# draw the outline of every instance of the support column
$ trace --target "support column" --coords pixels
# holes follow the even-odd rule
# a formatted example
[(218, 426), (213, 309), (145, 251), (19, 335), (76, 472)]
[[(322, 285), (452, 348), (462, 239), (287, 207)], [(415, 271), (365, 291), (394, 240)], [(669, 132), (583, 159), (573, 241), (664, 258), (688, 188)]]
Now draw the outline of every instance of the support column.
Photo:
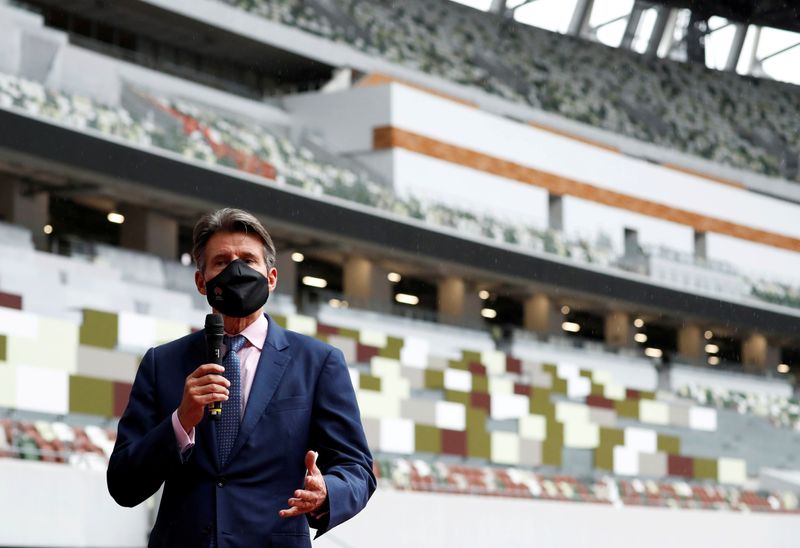
[(678, 330), (677, 337), (677, 344), (678, 354), (684, 357), (698, 360), (704, 358), (704, 344), (703, 331), (698, 325), (686, 323)]
[(441, 321), (448, 322), (463, 326), (480, 328), (482, 324), (481, 311), (485, 302), (479, 298), (477, 288), (473, 283), (465, 282), (461, 277), (450, 276), (440, 280), (438, 284), (437, 299), (438, 313)]
[(389, 271), (377, 263), (372, 263), (370, 282), (370, 299), (374, 306), (377, 303), (380, 307), (387, 306), (392, 303), (394, 294), (393, 285), (387, 278)]
[(31, 231), (34, 245), (38, 250), (48, 250), (48, 236), (43, 232), (43, 228), (49, 221), (49, 194), (45, 192), (31, 192), (24, 183), (12, 178), (0, 178), (0, 220), (7, 223), (23, 226)]
[(473, 283), (465, 282), (461, 277), (451, 276), (439, 281), (437, 294), (438, 302), (438, 313), (441, 320), (463, 326), (479, 328), (484, 324), (480, 312), (485, 302), (479, 298), (477, 288)]
[(636, 0), (631, 10), (622, 39), (621, 38), (620, 48), (631, 49), (641, 20), (641, 16), (644, 10), (642, 3), (638, 0)]
[(782, 359), (780, 347), (772, 345), (771, 346), (768, 342), (767, 347), (766, 364), (768, 368), (772, 368), (776, 369), (778, 364), (780, 364)]
[(553, 230), (562, 231), (564, 226), (563, 219), (563, 196), (554, 194), (548, 194), (548, 228)]
[(276, 262), (276, 268), (278, 272), (278, 282), (276, 292), (281, 294), (290, 296), (294, 300), (297, 293), (297, 264), (292, 260), (291, 256), (294, 250), (277, 251)]
[(392, 301), (392, 287), (386, 276), (386, 270), (365, 257), (357, 256), (349, 256), (343, 264), (343, 292), (346, 300), (358, 307), (383, 310)]
[(580, 36), (588, 25), (590, 18), (594, 2), (594, 0), (578, 0), (567, 30), (567, 35)]
[(353, 302), (360, 303), (370, 300), (371, 292), (372, 262), (367, 259), (359, 256), (352, 256), (347, 258), (343, 266), (343, 292), (346, 299)]
[(480, 298), (478, 293), (479, 291), (477, 286), (472, 283), (467, 283), (465, 287), (462, 316), (465, 325), (470, 325), (474, 322), (478, 326), (482, 320), (481, 313), (482, 308), (484, 308), (485, 302)]
[(174, 219), (144, 207), (133, 205), (126, 205), (121, 208), (121, 212), (125, 217), (125, 221), (121, 227), (121, 243), (123, 247), (153, 254), (168, 260), (176, 260), (178, 253), (178, 222)]
[(527, 298), (523, 304), (523, 325), (526, 330), (543, 333), (554, 333), (560, 331), (560, 326), (562, 318), (560, 311), (556, 310), (555, 306), (550, 297), (544, 294), (534, 294)]
[(663, 46), (664, 56), (666, 59), (671, 57), (672, 50), (675, 44), (675, 34), (678, 18), (678, 9), (670, 9), (661, 45)]
[(735, 72), (739, 61), (749, 26), (741, 23), (735, 23), (735, 33), (731, 45), (724, 69), (726, 71)]
[(758, 76), (761, 74), (761, 67), (758, 58), (758, 51), (760, 43), (761, 31), (761, 26), (755, 26), (754, 29), (752, 44), (750, 51), (748, 55), (749, 58), (747, 66), (747, 74)]
[(642, 249), (639, 244), (638, 237), (638, 230), (626, 227), (624, 229), (624, 257), (638, 257), (643, 255)]
[(617, 347), (628, 347), (633, 346), (634, 341), (631, 326), (630, 318), (628, 314), (620, 311), (613, 311), (606, 315), (604, 332), (606, 344)]
[(760, 370), (764, 370), (768, 364), (768, 345), (766, 337), (757, 333), (755, 333), (742, 340), (741, 355), (741, 360), (745, 369), (753, 371)]
[(489, 10), (489, 12), (501, 15), (505, 15), (507, 0), (492, 0)]
[(688, 62), (706, 66), (706, 58), (705, 41), (708, 31), (708, 17), (696, 11), (692, 11), (685, 39), (686, 43), (687, 59)]
[(705, 261), (707, 258), (707, 233), (702, 231), (694, 231), (694, 259), (699, 260)]
[(450, 276), (439, 281), (438, 286), (438, 301), (437, 305), (439, 314), (444, 318), (454, 319), (462, 317), (465, 309), (465, 293), (466, 285), (463, 279), (455, 276)]
[(665, 6), (660, 6), (656, 8), (657, 10), (657, 17), (653, 29), (651, 33), (645, 53), (645, 57), (653, 58), (657, 56), (660, 45), (661, 44), (671, 16), (671, 9)]

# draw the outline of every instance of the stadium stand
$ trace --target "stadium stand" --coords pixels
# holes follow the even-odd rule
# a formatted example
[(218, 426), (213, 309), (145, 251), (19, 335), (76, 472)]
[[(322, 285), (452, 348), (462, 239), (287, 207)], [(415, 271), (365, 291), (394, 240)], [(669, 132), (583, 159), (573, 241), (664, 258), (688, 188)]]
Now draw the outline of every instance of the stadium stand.
[(798, 181), (797, 149), (800, 144), (790, 121), (796, 109), (796, 86), (742, 77), (660, 59), (647, 59), (638, 54), (552, 33), (450, 2), (429, 3), (418, 0), (406, 2), (347, 0), (302, 2), (298, 0), (271, 2), (260, 0), (217, 0), (258, 15), (354, 47), (369, 54), (418, 70), (639, 140), (674, 149), (742, 169)]
[(686, 399), (692, 400), (700, 404), (715, 407), (734, 410), (741, 414), (762, 417), (770, 421), (773, 425), (796, 430), (800, 430), (800, 401), (796, 398), (790, 398), (756, 392), (748, 392), (734, 391), (719, 387), (691, 385), (684, 385), (677, 388), (676, 393)]
[[(14, 76), (0, 74), (0, 107), (18, 109), (27, 114), (42, 117), (82, 130), (94, 130), (111, 137), (120, 138), (140, 146), (151, 146), (175, 152), (186, 158), (214, 165), (229, 167), (319, 196), (333, 197), (380, 209), (388, 213), (416, 219), (496, 242), (515, 245), (596, 266), (609, 266), (646, 274), (650, 270), (587, 238), (574, 239), (557, 230), (539, 228), (500, 218), (489, 212), (479, 215), (470, 210), (455, 208), (440, 202), (429, 202), (413, 196), (401, 197), (376, 176), (350, 163), (346, 165), (334, 155), (307, 141), (295, 142), (280, 128), (244, 122), (222, 112), (200, 107), (184, 100), (174, 100), (134, 89), (124, 94), (126, 106), (104, 106), (86, 97), (50, 90), (38, 83)], [(700, 260), (660, 246), (642, 248), (642, 258), (660, 258), (675, 264), (689, 264), (711, 272), (720, 272), (726, 275), (715, 280), (711, 275), (698, 289), (722, 295), (738, 295), (742, 299), (752, 298), (785, 306), (800, 307), (797, 288), (786, 283), (756, 279), (721, 261)], [(736, 280), (733, 285), (727, 280), (731, 275)]]
[[(326, 263), (343, 281), (352, 241), (342, 234), (325, 239), (298, 233), (275, 221), (286, 274), (266, 308), (276, 323), (340, 348), (347, 363), (380, 485), (385, 491), (559, 503), (584, 502), (575, 507), (704, 510), (703, 520), (729, 512), (800, 516), (800, 482), (791, 479), (800, 440), (800, 404), (789, 375), (774, 375), (781, 352), (796, 344), (792, 335), (763, 334), (765, 361), (755, 374), (725, 372), (722, 367), (745, 369), (743, 338), (755, 332), (743, 324), (703, 338), (703, 318), (607, 297), (605, 287), (590, 287), (559, 302), (559, 287), (549, 288), (544, 327), (484, 321), (489, 293), (494, 307), (506, 288), (523, 317), (540, 281), (533, 275), (525, 288), (496, 282), (473, 286), (482, 274), (460, 280), (474, 302), (474, 323), (449, 318), (438, 308), (446, 261), (439, 261), (416, 282), (432, 286), (432, 308), (398, 307), (385, 273), (409, 259), (401, 250), (377, 250), (374, 265), (389, 302), (347, 294), (344, 282), (321, 292), (303, 286), (300, 261)], [(356, 154), (340, 153), (279, 102), (263, 104), (200, 86), (84, 49), (68, 32), (45, 30), (73, 55), (98, 55), (114, 84), (93, 94), (69, 83), (70, 69), (61, 58), (50, 73), (19, 49), (0, 59), (0, 111), (44, 122), (49, 131), (62, 127), (210, 172), (222, 184), (232, 178), (327, 202), (343, 211), (364, 211), (497, 248), (509, 248), (653, 288), (678, 287), (683, 300), (710, 295), (719, 301), (745, 303), (757, 312), (787, 318), (799, 315), (800, 289), (788, 282), (738, 268), (723, 260), (707, 259), (662, 244), (635, 243), (635, 253), (617, 250), (599, 234), (580, 234), (515, 220), (487, 207), (484, 212), (395, 190), (385, 174)], [(772, 82), (748, 80), (549, 33), (448, 2), (335, 0), (212, 0), (292, 27), (353, 47), (369, 55), (618, 134), (754, 172), (800, 181), (797, 166), (787, 159), (800, 145), (792, 125), (797, 88)], [(51, 469), (92, 472), (106, 495), (102, 475), (114, 443), (116, 422), (126, 406), (139, 361), (147, 349), (201, 329), (207, 303), (195, 288), (188, 250), (187, 221), (210, 204), (192, 196), (175, 197), (175, 249), (160, 255), (56, 231), (0, 222), (0, 253), (14, 261), (0, 261), (0, 464), (37, 464)], [(49, 183), (47, 162), (27, 164), (0, 146), (0, 175), (17, 185), (22, 198), (49, 192), (53, 201), (86, 198), (80, 205), (105, 217), (107, 203), (142, 206), (146, 192), (125, 204), (128, 180), (104, 195), (103, 173), (86, 175), (97, 187)], [(679, 340), (658, 359), (650, 359), (639, 336), (658, 338), (659, 320), (669, 324), (669, 337), (680, 338), (684, 323), (694, 321), (698, 356), (681, 355)], [(615, 344), (587, 328), (578, 336), (563, 328), (584, 303), (607, 335), (619, 310), (627, 339)], [(708, 367), (702, 345), (720, 342), (727, 336), (737, 348), (731, 364)], [(771, 483), (765, 479), (774, 471), (789, 480)], [(42, 22), (24, 28), (38, 38)], [(293, 248), (308, 254), (294, 265)], [(19, 9), (0, 0), (0, 13)]]
[(744, 490), (738, 487), (680, 481), (616, 480), (609, 477), (600, 479), (582, 479), (563, 475), (545, 476), (521, 469), (463, 466), (438, 462), (431, 464), (424, 460), (395, 459), (378, 459), (375, 468), (379, 481), (390, 483), (396, 489), (430, 492), (554, 500), (617, 505), (765, 512), (798, 513), (798, 503), (796, 495), (787, 492), (782, 494), (759, 491)]
[(37, 420), (33, 422), (7, 419), (3, 419), (0, 435), (0, 445), (4, 444), (3, 453), (4, 457), (59, 463), (77, 467), (104, 471), (114, 443), (115, 431), (104, 429), (96, 425), (77, 426), (58, 421)]
[[(789, 492), (754, 491), (731, 485), (671, 480), (627, 480), (610, 478), (579, 478), (566, 475), (547, 475), (534, 473), (526, 469), (469, 465), (386, 456), (378, 458), (374, 464), (376, 476), (383, 485), (392, 489), (451, 494), (491, 496), (619, 505), (785, 513), (800, 514), (797, 496)], [(92, 424), (81, 426), (58, 421), (37, 420), (33, 422), (8, 419), (1, 419), (0, 424), (0, 457), (50, 462), (85, 469), (104, 471), (115, 439), (115, 431)]]
[[(769, 415), (775, 426), (797, 428), (797, 401), (675, 387), (677, 394), (655, 390), (655, 374), (647, 361), (631, 358), (627, 366), (619, 356), (583, 353), (583, 358), (595, 362), (591, 369), (569, 363), (570, 354), (554, 347), (550, 356), (562, 361), (542, 362), (547, 353), (518, 342), (516, 351), (540, 357), (536, 361), (497, 350), (494, 341), (485, 333), (325, 305), (313, 316), (298, 314), (290, 303), (278, 298), (273, 319), (285, 327), (330, 342), (342, 350), (351, 372), (369, 442), (378, 454), (460, 459), (496, 466), (534, 466), (554, 471), (570, 469), (585, 477), (600, 473), (656, 479), (675, 477), (743, 486), (748, 478), (747, 464), (721, 441), (716, 407), (733, 408), (747, 417)], [(139, 358), (147, 348), (191, 332), (202, 314), (190, 306), (188, 294), (164, 288), (153, 297), (172, 304), (145, 314), (132, 311), (120, 294), (141, 294), (137, 284), (120, 279), (126, 261), (115, 260), (115, 267), (31, 251), (32, 257), (58, 259), (68, 281), (71, 267), (80, 269), (82, 281), (94, 287), (92, 294), (82, 291), (61, 306), (66, 310), (78, 305), (83, 311), (67, 320), (52, 303), (35, 313), (36, 301), (28, 301), (37, 285), (14, 286), (14, 280), (0, 271), (4, 307), (0, 307), (3, 377), (0, 406), (32, 412), (114, 418), (123, 411)], [(111, 447), (108, 436), (92, 425), (74, 434), (59, 424), (20, 423), (2, 451), (25, 457), (35, 447), (42, 459), (65, 459), (63, 444), (70, 442), (81, 451), (107, 455)], [(759, 466), (788, 464), (786, 449), (761, 458)], [(780, 449), (781, 430), (770, 427), (765, 436)], [(704, 451), (696, 456), (682, 446), (684, 439)], [(626, 366), (640, 370), (639, 376), (628, 375)], [(173, 319), (176, 315), (194, 319), (185, 323)], [(101, 301), (103, 308), (90, 308)], [(733, 428), (741, 433), (741, 422)]]

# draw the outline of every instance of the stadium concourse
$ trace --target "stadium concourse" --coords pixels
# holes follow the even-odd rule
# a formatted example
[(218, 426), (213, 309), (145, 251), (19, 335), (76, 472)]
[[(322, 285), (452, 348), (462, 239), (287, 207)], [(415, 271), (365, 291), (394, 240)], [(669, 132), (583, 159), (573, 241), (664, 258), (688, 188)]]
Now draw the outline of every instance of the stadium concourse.
[(580, 32), (564, 37), (446, 1), (240, 0), (97, 2), (0, 1), (0, 396), (0, 486), (0, 546), (145, 546), (159, 496), (134, 509), (119, 509), (106, 493), (105, 469), (139, 361), (148, 348), (201, 329), (207, 305), (193, 285), (191, 226), (201, 213), (224, 205), (250, 209), (264, 221), (278, 245), (279, 284), (266, 309), (277, 324), (335, 345), (346, 357), (380, 487), (365, 512), (314, 542), (321, 546), (671, 546), (675, 545), (794, 546), (800, 510), (800, 405), (795, 384), (800, 366), (800, 242), (797, 158), (797, 87), (595, 44)]

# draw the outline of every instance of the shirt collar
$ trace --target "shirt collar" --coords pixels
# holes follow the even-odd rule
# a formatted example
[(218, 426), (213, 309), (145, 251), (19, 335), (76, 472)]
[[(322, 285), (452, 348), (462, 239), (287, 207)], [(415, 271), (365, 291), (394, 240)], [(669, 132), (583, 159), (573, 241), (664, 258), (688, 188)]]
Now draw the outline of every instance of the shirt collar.
[(257, 320), (252, 323), (243, 330), (239, 334), (244, 336), (249, 343), (257, 348), (261, 351), (265, 342), (269, 323), (265, 315), (261, 314)]

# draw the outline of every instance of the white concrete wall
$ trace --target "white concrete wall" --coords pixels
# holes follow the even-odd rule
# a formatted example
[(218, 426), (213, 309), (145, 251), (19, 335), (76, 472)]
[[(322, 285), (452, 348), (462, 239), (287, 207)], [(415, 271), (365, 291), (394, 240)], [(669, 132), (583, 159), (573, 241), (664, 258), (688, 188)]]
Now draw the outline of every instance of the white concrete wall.
[(2, 491), (0, 498), (0, 546), (103, 547), (145, 547), (149, 530), (149, 510), (146, 504), (130, 509), (120, 507), (111, 499), (106, 486), (105, 470), (86, 470), (66, 465), (13, 459), (0, 459), (0, 484)]
[(326, 534), (313, 544), (320, 548), (370, 548), (378, 545), (384, 548), (445, 548), (528, 547), (657, 548), (726, 546), (745, 547), (793, 547), (797, 545), (797, 528), (800, 519), (796, 516), (715, 511), (633, 507), (616, 508), (610, 505), (406, 492), (378, 489), (365, 511)]
[(546, 190), (468, 168), (402, 149), (393, 149), (393, 181), (396, 192), (403, 196), (411, 195), (433, 202), (439, 202), (452, 207), (491, 215), (499, 219), (510, 220), (542, 229), (548, 228), (548, 194)]
[(771, 246), (743, 240), (724, 235), (709, 233), (707, 237), (706, 244), (709, 257), (716, 259), (725, 260), (734, 264), (744, 272), (748, 273), (756, 278), (763, 278), (769, 280), (783, 281), (796, 285), (800, 282), (800, 254), (787, 250), (775, 248)]
[(221, 91), (116, 59), (70, 44), (67, 36), (64, 32), (45, 27), (41, 17), (19, 9), (0, 4), (0, 71), (36, 80), (56, 89), (89, 97), (106, 104), (119, 105), (122, 88), (127, 84), (175, 97), (182, 97), (230, 112), (248, 120), (254, 119), (273, 124), (287, 126), (292, 125), (289, 116), (280, 109), (262, 102), (249, 100)]
[[(800, 237), (800, 205), (693, 176), (558, 135), (399, 84), (390, 84), (325, 94), (313, 93), (286, 98), (286, 105), (293, 116), (307, 124), (321, 128), (330, 146), (342, 153), (370, 159), (373, 128), (389, 125), (438, 140), (617, 192), (762, 230)], [(459, 205), (476, 202), (480, 211), (497, 211), (500, 218), (509, 212), (535, 212), (530, 215), (534, 225), (546, 222), (546, 195), (542, 189), (402, 150), (392, 153), (392, 163), (372, 163), (374, 168), (390, 165), (391, 170), (383, 173), (392, 180), (399, 192), (418, 192)], [(571, 197), (565, 197), (564, 228), (567, 233), (590, 236), (602, 230), (611, 236), (617, 250), (621, 250), (623, 227), (638, 229), (643, 244), (666, 246), (687, 253), (693, 252), (693, 230), (686, 226)], [(746, 270), (758, 263), (758, 269), (800, 281), (800, 276), (789, 273), (800, 271), (800, 254), (714, 234), (709, 237), (708, 258), (733, 262)]]
[(564, 230), (568, 234), (577, 234), (594, 241), (599, 233), (603, 232), (610, 237), (614, 249), (619, 253), (624, 252), (624, 228), (637, 229), (640, 244), (654, 246), (662, 246), (692, 254), (694, 245), (694, 230), (688, 226), (650, 217), (626, 210), (622, 210), (594, 202), (565, 195), (562, 202)]
[(625, 156), (460, 104), (401, 85), (392, 84), (392, 125), (442, 141), (597, 186), (664, 204), (754, 227), (800, 237), (800, 224), (796, 223), (800, 206), (669, 169), (637, 159)]
[(373, 151), (373, 128), (390, 124), (392, 116), (394, 85), (363, 88), (354, 88), (343, 92), (321, 93), (309, 93), (286, 97), (283, 102), (294, 119), (320, 130), (326, 141), (327, 148), (334, 152), (346, 154)]
[[(44, 44), (48, 44), (56, 47), (67, 42), (66, 35), (44, 27), (43, 20), (41, 16), (0, 3), (0, 71), (12, 74), (21, 74), (25, 45), (35, 48)], [(40, 43), (36, 45), (31, 43), (32, 38)], [(50, 61), (40, 58), (39, 61)], [(50, 57), (47, 54), (40, 57)], [(39, 53), (46, 53), (40, 49)]]
[(422, 135), (610, 190), (753, 227), (800, 237), (800, 225), (796, 221), (800, 211), (800, 206), (679, 172), (554, 134), (403, 86), (392, 84), (392, 125)]

